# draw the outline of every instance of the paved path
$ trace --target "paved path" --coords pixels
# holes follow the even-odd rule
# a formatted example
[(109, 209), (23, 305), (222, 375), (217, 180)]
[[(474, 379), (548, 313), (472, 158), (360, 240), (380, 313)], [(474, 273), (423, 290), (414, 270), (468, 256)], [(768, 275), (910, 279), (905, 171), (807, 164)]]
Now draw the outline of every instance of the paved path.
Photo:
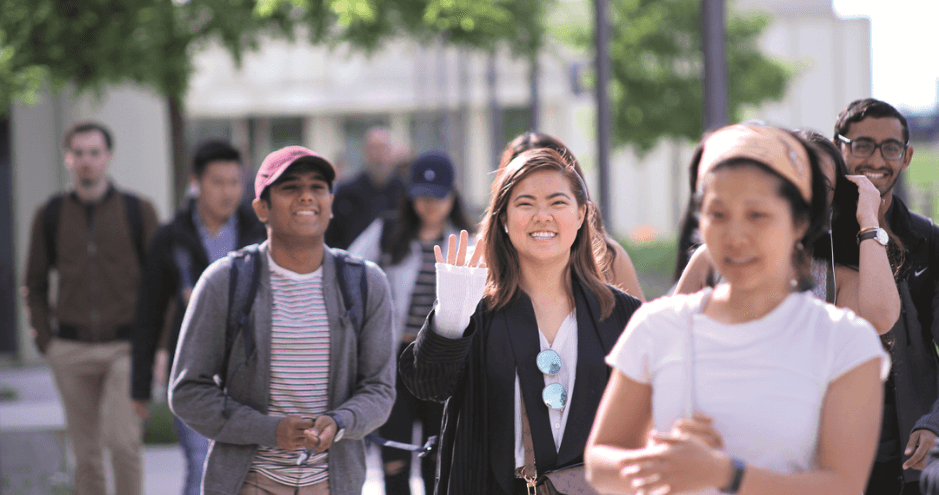
[[(47, 367), (41, 366), (15, 368), (0, 368), (0, 396), (13, 391), (16, 399), (0, 400), (0, 494), (49, 495), (65, 494), (70, 480), (68, 473), (74, 468), (74, 458), (65, 448), (64, 418), (52, 377)], [(144, 450), (144, 495), (175, 495), (181, 493), (185, 474), (185, 465), (179, 445), (147, 445)], [(363, 495), (380, 495), (384, 493), (381, 472), (380, 460), (376, 449), (369, 449), (367, 478)], [(411, 479), (413, 495), (423, 494), (422, 482), (418, 474), (415, 462), (415, 469)]]

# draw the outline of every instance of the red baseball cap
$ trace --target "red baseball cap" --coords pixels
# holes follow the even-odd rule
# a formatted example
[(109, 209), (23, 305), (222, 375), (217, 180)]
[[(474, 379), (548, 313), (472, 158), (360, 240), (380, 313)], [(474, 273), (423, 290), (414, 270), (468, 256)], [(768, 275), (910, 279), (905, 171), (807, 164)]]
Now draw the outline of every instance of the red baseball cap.
[(332, 163), (320, 155), (302, 146), (289, 146), (270, 153), (264, 160), (256, 175), (255, 184), (256, 198), (260, 198), (265, 188), (273, 183), (291, 166), (298, 163), (308, 163), (315, 165), (328, 183), (331, 191), (333, 182), (336, 176), (336, 170)]

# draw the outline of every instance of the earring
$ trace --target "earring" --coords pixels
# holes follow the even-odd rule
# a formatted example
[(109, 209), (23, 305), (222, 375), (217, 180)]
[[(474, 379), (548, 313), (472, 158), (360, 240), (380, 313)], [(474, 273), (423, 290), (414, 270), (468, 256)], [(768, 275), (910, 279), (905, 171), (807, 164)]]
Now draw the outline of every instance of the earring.
[(804, 244), (800, 241), (798, 242), (797, 242), (795, 246), (796, 250), (801, 251), (805, 250), (804, 249)]
[(507, 235), (509, 231), (509, 230), (507, 225), (504, 225), (504, 230)]

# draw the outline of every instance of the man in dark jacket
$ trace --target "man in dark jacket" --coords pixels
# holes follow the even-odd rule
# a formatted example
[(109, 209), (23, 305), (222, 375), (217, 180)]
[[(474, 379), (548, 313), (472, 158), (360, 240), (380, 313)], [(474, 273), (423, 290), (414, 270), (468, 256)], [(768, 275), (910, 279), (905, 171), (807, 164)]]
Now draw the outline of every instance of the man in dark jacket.
[[(893, 194), (894, 186), (911, 161), (914, 149), (909, 144), (909, 130), (905, 119), (892, 105), (873, 99), (853, 101), (838, 117), (834, 138), (846, 162), (848, 174), (866, 176), (881, 193), (882, 203), (879, 213), (879, 225), (862, 225), (857, 237), (858, 242), (878, 242), (892, 254), (891, 263), (899, 266), (897, 286), (901, 301), (901, 315), (894, 326), (883, 338), (894, 363), (884, 393), (884, 410), (880, 441), (874, 467), (865, 493), (870, 495), (919, 494), (918, 480), (928, 452), (939, 434), (939, 370), (934, 342), (939, 341), (939, 320), (936, 316), (936, 272), (939, 267), (939, 232), (929, 219), (909, 211), (904, 203)], [(884, 229), (890, 229), (903, 248), (894, 252), (888, 245), (892, 241)]]
[[(209, 264), (244, 246), (260, 242), (267, 236), (265, 230), (252, 210), (241, 202), (244, 187), (243, 170), (239, 152), (226, 141), (211, 140), (198, 145), (193, 157), (192, 181), (198, 190), (197, 196), (178, 212), (173, 220), (159, 229), (154, 236), (141, 286), (133, 344), (132, 396), (137, 414), (146, 418), (154, 372), (159, 376), (158, 381), (165, 383), (169, 367), (163, 362), (154, 371), (154, 359), (164, 326), (164, 317), (171, 302), (176, 303), (168, 341), (168, 364), (172, 362), (184, 314), (194, 285)], [(202, 469), (209, 441), (174, 418), (177, 434), (186, 456), (188, 471), (184, 494), (199, 494)]]
[(338, 185), (336, 189), (332, 210), (333, 216), (325, 236), (326, 245), (346, 250), (358, 236), (382, 213), (395, 209), (398, 202), (405, 192), (405, 186), (396, 173), (395, 168), (397, 164), (391, 151), (391, 137), (389, 131), (382, 127), (372, 127), (366, 135), (365, 152), (366, 157), (365, 170), (352, 180)]

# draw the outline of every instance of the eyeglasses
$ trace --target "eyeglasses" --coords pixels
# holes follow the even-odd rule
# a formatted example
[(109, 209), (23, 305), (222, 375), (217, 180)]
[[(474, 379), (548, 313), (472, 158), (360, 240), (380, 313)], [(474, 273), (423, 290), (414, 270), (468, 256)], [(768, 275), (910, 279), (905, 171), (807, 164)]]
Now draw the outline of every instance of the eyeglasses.
[[(542, 392), (542, 398), (546, 406), (554, 410), (563, 410), (566, 405), (568, 396), (565, 387), (559, 383), (554, 383), (546, 386)], [(550, 348), (539, 353), (536, 358), (536, 363), (539, 370), (544, 374), (550, 376), (554, 376), (558, 374), (561, 368), (561, 359), (559, 354)]]
[(839, 134), (838, 139), (850, 146), (852, 156), (859, 158), (867, 158), (873, 155), (877, 148), (880, 148), (883, 158), (887, 160), (898, 160), (903, 158), (907, 146), (897, 140), (891, 139), (886, 140), (880, 143), (875, 143), (871, 138), (858, 138), (854, 140), (849, 139), (844, 136)]

